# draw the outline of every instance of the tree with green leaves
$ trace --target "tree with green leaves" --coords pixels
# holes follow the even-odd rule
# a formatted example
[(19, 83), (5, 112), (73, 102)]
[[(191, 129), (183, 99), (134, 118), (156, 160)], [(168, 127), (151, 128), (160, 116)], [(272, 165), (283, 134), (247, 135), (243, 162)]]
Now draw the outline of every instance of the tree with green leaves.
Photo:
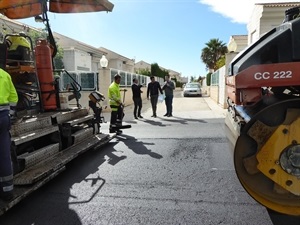
[(58, 46), (57, 47), (57, 52), (53, 60), (55, 70), (56, 69), (64, 69), (64, 65), (63, 60), (64, 52), (62, 47)]
[(136, 68), (135, 73), (148, 76), (150, 77), (151, 75), (151, 70), (150, 72), (149, 68), (144, 68), (146, 69), (137, 69)]
[(221, 41), (218, 39), (212, 39), (204, 45), (206, 45), (207, 46), (202, 49), (201, 58), (201, 59), (206, 66), (207, 69), (215, 71), (220, 68), (218, 62), (228, 51), (226, 44)]
[(218, 60), (216, 65), (218, 69), (224, 66), (226, 62), (226, 58), (224, 54), (223, 56), (220, 56), (222, 57)]
[[(46, 29), (42, 29), (41, 32), (35, 31), (36, 30), (31, 30), (28, 32), (28, 36), (32, 39), (33, 45), (33, 47), (35, 47), (38, 39), (48, 39), (47, 35), (47, 31)], [(64, 69), (63, 58), (63, 48), (59, 46), (57, 46), (57, 52), (53, 60), (54, 65), (53, 65), (55, 69)]]
[(151, 75), (155, 76), (159, 76), (160, 77), (159, 75), (161, 70), (159, 67), (160, 66), (156, 63), (152, 63), (154, 64), (151, 64)]
[(31, 38), (33, 45), (33, 47), (35, 47), (38, 40), (41, 39), (47, 39), (47, 33), (45, 29), (43, 29), (39, 32), (35, 30), (30, 30), (27, 35)]
[(162, 78), (163, 78), (167, 75), (169, 75), (169, 71), (165, 70), (162, 70), (157, 63), (153, 63), (152, 65), (151, 63), (151, 75), (156, 76)]
[(206, 76), (206, 85), (209, 86), (211, 85), (211, 77), (212, 73), (210, 71)]

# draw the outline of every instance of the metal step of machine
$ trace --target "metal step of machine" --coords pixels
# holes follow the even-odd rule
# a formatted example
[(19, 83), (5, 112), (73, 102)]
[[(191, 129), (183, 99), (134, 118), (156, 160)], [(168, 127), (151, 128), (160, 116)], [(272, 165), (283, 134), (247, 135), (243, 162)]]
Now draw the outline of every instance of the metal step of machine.
[(12, 151), (13, 152), (12, 159), (14, 167), (14, 197), (11, 201), (7, 202), (0, 200), (0, 215), (4, 213), (34, 191), (55, 177), (65, 169), (67, 163), (71, 161), (81, 154), (92, 149), (97, 149), (107, 143), (114, 138), (117, 134), (103, 134), (95, 130), (94, 116), (89, 114), (87, 109), (73, 109), (73, 110), (62, 112), (49, 112), (27, 118), (25, 117), (13, 124), (11, 129)]

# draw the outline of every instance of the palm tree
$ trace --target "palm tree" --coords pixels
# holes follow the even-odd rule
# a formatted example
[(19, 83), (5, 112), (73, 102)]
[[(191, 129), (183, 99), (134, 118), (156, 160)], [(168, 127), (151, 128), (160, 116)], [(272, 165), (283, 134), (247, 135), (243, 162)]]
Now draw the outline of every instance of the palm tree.
[(220, 67), (218, 67), (218, 62), (225, 54), (228, 51), (227, 48), (226, 44), (221, 41), (218, 39), (211, 39), (209, 42), (205, 43), (206, 47), (202, 49), (201, 58), (204, 64), (206, 65), (207, 69), (215, 71), (216, 70)]

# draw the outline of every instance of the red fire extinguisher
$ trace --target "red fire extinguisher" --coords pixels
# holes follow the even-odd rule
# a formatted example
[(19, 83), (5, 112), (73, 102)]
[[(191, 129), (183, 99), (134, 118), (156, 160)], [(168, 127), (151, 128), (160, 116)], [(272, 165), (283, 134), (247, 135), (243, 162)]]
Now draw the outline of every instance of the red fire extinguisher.
[(39, 39), (36, 44), (35, 50), (36, 64), (36, 70), (39, 81), (41, 91), (41, 95), (42, 99), (41, 99), (44, 110), (56, 110), (57, 106), (55, 88), (53, 70), (52, 62), (51, 49), (49, 45), (48, 44), (47, 40), (43, 39)]

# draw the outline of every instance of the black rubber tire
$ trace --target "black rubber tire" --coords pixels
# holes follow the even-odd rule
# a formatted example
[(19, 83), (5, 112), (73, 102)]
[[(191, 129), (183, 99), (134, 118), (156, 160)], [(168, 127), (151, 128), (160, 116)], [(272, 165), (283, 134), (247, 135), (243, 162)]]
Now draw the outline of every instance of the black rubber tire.
[(300, 216), (292, 216), (279, 213), (267, 208), (268, 213), (273, 224), (274, 225), (300, 225)]

